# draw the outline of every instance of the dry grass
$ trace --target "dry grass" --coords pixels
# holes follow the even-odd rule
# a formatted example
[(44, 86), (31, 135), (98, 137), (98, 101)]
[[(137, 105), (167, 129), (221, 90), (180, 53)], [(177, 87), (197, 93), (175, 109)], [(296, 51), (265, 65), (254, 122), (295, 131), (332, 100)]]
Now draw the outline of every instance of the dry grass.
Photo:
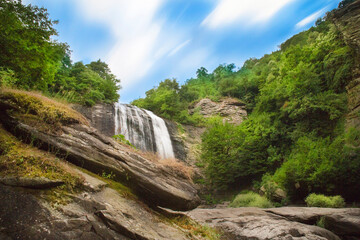
[(218, 230), (214, 228), (204, 225), (202, 225), (198, 223), (189, 217), (185, 216), (181, 216), (177, 217), (169, 218), (164, 218), (164, 221), (176, 226), (177, 226), (182, 230), (186, 232), (191, 239), (198, 240), (218, 240), (222, 239), (222, 233)]
[(157, 165), (166, 168), (164, 169), (170, 171), (174, 174), (189, 180), (192, 181), (194, 170), (191, 166), (188, 166), (183, 162), (175, 158), (168, 158), (164, 159), (160, 157), (159, 156), (158, 154), (151, 152), (147, 152), (139, 150), (135, 151), (146, 159), (149, 160)]
[(8, 105), (15, 109), (16, 113), (23, 115), (27, 118), (32, 114), (32, 118), (36, 117), (38, 122), (40, 119), (40, 121), (57, 126), (62, 124), (79, 123), (89, 125), (88, 120), (79, 113), (71, 108), (68, 104), (59, 102), (55, 100), (49, 98), (37, 92), (33, 92), (14, 89), (2, 88), (0, 90), (0, 99)]

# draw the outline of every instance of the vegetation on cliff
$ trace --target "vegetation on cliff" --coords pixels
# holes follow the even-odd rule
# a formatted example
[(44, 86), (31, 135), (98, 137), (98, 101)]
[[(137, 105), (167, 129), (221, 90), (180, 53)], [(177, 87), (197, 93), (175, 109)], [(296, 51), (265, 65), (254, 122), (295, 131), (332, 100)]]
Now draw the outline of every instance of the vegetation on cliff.
[(121, 82), (112, 74), (107, 64), (99, 60), (86, 65), (81, 62), (73, 64), (70, 58), (70, 50), (67, 44), (53, 40), (57, 33), (54, 26), (58, 21), (52, 21), (49, 17), (46, 9), (30, 5), (23, 5), (21, 1), (13, 0), (5, 0), (0, 2), (0, 86), (13, 87), (29, 90), (39, 90), (49, 95), (64, 98), (70, 102), (72, 102), (91, 106), (98, 102), (115, 102), (120, 98), (117, 92), (120, 88), (119, 83)]

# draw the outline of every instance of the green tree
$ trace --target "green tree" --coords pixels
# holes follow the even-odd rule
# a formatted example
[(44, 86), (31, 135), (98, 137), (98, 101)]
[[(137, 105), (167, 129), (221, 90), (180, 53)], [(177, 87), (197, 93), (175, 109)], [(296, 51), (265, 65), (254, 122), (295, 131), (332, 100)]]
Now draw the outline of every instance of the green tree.
[(57, 35), (57, 33), (53, 26), (56, 22), (50, 20), (46, 9), (30, 5), (24, 6), (21, 1), (11, 0), (1, 0), (0, 5), (0, 66), (14, 71), (18, 80), (16, 83), (17, 86), (25, 88), (34, 88), (46, 91), (48, 85), (53, 81), (58, 65), (68, 46), (66, 44), (58, 43), (50, 38)]

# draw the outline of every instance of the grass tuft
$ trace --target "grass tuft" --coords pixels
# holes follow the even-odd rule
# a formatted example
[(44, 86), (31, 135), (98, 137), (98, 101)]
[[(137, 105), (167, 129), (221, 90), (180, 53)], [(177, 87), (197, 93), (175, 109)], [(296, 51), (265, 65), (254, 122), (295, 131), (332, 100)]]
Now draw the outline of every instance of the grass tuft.
[(232, 207), (252, 207), (265, 208), (269, 208), (273, 207), (272, 203), (265, 197), (253, 192), (249, 192), (242, 194), (238, 194), (235, 198), (230, 204), (229, 206)]

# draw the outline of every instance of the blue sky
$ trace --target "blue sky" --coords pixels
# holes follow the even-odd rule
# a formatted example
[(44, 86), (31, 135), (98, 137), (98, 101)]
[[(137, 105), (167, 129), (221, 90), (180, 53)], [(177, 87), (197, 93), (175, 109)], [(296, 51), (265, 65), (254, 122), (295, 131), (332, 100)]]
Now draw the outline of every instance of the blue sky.
[(87, 63), (100, 59), (108, 63), (112, 71), (122, 81), (121, 102), (129, 102), (137, 98), (145, 96), (145, 92), (167, 78), (175, 78), (181, 83), (194, 76), (197, 68), (204, 67), (211, 71), (220, 64), (227, 63), (234, 63), (240, 68), (245, 60), (252, 57), (258, 58), (277, 49), (280, 44), (293, 35), (307, 29), (313, 25), (316, 20), (330, 10), (337, 7), (340, 0), (100, 0), (25, 0), (22, 2), (33, 4), (47, 8), (51, 19), (60, 20), (56, 28), (59, 33), (58, 41), (69, 43), (72, 51), (72, 60)]

